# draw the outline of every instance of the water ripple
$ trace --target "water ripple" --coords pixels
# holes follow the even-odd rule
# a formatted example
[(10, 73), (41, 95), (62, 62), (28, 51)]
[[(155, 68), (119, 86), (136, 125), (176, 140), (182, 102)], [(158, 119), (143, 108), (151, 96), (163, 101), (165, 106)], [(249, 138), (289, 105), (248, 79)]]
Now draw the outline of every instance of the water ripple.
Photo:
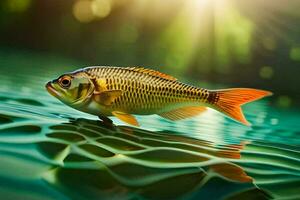
[[(29, 184), (33, 182), (38, 185), (39, 190), (30, 189), (33, 195), (38, 193), (42, 190), (52, 191), (51, 198), (56, 199), (63, 199), (67, 197), (78, 199), (177, 199), (185, 198), (190, 199), (198, 199), (204, 196), (210, 199), (263, 199), (278, 198), (295, 199), (300, 198), (297, 187), (300, 183), (300, 155), (298, 134), (300, 129), (289, 130), (283, 126), (274, 125), (274, 117), (271, 110), (267, 112), (266, 102), (259, 102), (246, 109), (248, 118), (252, 121), (264, 121), (264, 124), (257, 123), (251, 128), (241, 126), (225, 118), (217, 112), (210, 111), (205, 115), (176, 123), (167, 121), (156, 116), (138, 117), (143, 126), (139, 128), (127, 126), (116, 120), (118, 125), (111, 127), (106, 126), (92, 116), (80, 112), (82, 118), (74, 119), (79, 113), (55, 101), (45, 98), (45, 93), (34, 100), (27, 96), (5, 92), (0, 94), (0, 153), (2, 160), (0, 167), (0, 181), (11, 180), (11, 184)], [(262, 110), (258, 117), (251, 109)], [(276, 123), (288, 123), (278, 118)], [(222, 188), (217, 192), (210, 194), (216, 188)], [(12, 165), (15, 170), (10, 171)], [(271, 113), (271, 118), (266, 114)]]

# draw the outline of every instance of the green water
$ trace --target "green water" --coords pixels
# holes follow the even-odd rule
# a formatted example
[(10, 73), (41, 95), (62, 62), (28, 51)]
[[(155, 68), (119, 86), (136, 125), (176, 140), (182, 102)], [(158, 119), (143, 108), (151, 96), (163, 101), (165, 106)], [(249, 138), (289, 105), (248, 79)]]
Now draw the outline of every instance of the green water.
[(252, 127), (245, 127), (234, 122), (217, 112), (210, 110), (206, 113), (197, 117), (176, 122), (171, 122), (154, 115), (137, 117), (142, 127), (137, 128), (129, 126), (114, 118), (115, 127), (106, 127), (95, 117), (69, 108), (48, 94), (44, 88), (44, 83), (71, 68), (63, 67), (66, 63), (75, 64), (76, 62), (54, 57), (43, 57), (43, 59), (27, 59), (27, 54), (17, 58), (13, 55), (2, 52), (0, 82), (0, 199), (201, 199), (300, 199), (300, 122), (300, 112), (298, 108), (281, 109), (273, 106), (269, 98), (244, 106), (246, 116), (253, 125)]

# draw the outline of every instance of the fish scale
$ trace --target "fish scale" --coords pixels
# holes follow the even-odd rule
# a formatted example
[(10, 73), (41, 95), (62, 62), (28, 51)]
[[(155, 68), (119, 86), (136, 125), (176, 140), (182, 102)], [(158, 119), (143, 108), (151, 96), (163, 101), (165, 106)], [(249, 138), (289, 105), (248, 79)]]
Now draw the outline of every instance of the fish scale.
[(157, 114), (169, 120), (179, 120), (198, 115), (204, 111), (209, 107), (221, 112), (234, 119), (246, 125), (249, 125), (242, 112), (240, 106), (244, 104), (272, 94), (273, 93), (267, 91), (248, 88), (236, 88), (217, 90), (208, 90), (203, 88), (199, 88), (177, 81), (177, 79), (169, 75), (154, 70), (135, 67), (121, 67), (101, 66), (99, 67), (88, 67), (69, 73), (61, 75), (58, 79), (48, 82), (46, 86), (50, 93), (66, 104), (76, 109), (98, 116), (107, 123), (112, 122), (106, 117), (113, 115), (126, 122), (133, 125), (138, 125), (137, 121), (132, 114), (139, 114), (144, 115), (153, 114)]
[(106, 79), (106, 86), (107, 90), (122, 90), (123, 94), (113, 102), (111, 109), (121, 110), (123, 111), (139, 113), (154, 112), (159, 110), (168, 108), (172, 109), (172, 104), (187, 102), (199, 102), (199, 100), (205, 102), (208, 97), (208, 92), (206, 89), (198, 88), (173, 80), (167, 80), (169, 79), (149, 75), (139, 71), (140, 70), (135, 71), (136, 68), (127, 68), (107, 67), (103, 68), (100, 67), (96, 68), (88, 68), (85, 70), (91, 78), (102, 79)]

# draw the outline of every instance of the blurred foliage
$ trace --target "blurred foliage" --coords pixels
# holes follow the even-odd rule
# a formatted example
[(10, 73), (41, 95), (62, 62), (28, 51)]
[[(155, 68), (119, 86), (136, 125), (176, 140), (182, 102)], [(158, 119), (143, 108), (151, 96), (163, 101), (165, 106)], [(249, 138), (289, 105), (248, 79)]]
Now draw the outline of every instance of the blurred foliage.
[(280, 97), (286, 97), (291, 101), (295, 98), (300, 98), (298, 86), (300, 81), (296, 75), (300, 73), (300, 15), (297, 9), (300, 5), (300, 1), (292, 0), (284, 4), (279, 0), (267, 0), (263, 1), (255, 0), (240, 1), (236, 0), (144, 0), (47, 0), (1, 0), (0, 5), (0, 48), (4, 51), (11, 49), (43, 53), (74, 59), (87, 65), (145, 66), (178, 76), (183, 76), (204, 81), (232, 85), (239, 87), (254, 87), (272, 90), (278, 97), (278, 103), (283, 101)]

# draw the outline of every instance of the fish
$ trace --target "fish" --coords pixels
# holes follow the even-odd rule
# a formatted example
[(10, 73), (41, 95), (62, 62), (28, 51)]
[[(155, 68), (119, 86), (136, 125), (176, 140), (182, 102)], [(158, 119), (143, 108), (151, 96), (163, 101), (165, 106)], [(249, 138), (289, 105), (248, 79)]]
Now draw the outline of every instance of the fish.
[(236, 121), (247, 126), (251, 125), (246, 119), (242, 111), (241, 106), (247, 103), (272, 95), (271, 91), (248, 88), (232, 88), (212, 90), (193, 86), (179, 81), (178, 79), (172, 76), (152, 69), (140, 67), (91, 66), (79, 69), (70, 73), (66, 73), (51, 81), (46, 84), (46, 88), (49, 93), (65, 104), (73, 108), (83, 112), (98, 116), (104, 122), (108, 124), (113, 123), (109, 116), (114, 116), (126, 123), (135, 126), (139, 126), (139, 123), (134, 115), (149, 115), (156, 114), (168, 120), (175, 121), (184, 119), (196, 116), (204, 112), (209, 108), (216, 110)]

